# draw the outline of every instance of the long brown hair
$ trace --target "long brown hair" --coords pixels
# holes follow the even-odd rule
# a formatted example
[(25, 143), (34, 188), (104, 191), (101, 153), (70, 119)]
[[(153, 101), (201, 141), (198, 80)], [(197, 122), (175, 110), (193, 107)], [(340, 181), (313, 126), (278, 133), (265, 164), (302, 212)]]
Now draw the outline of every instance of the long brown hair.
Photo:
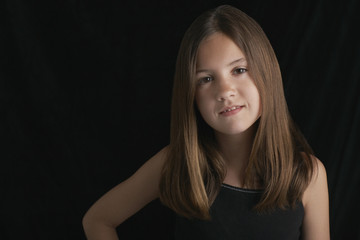
[(172, 99), (170, 143), (167, 159), (164, 165), (160, 182), (160, 200), (166, 205), (179, 214), (189, 218), (210, 219), (209, 209), (217, 195), (226, 174), (225, 164), (218, 147), (213, 131), (204, 121), (196, 108), (195, 97), (196, 83), (195, 78), (197, 50), (202, 41), (214, 33), (223, 33), (232, 39), (242, 51), (247, 59), (249, 72), (259, 92), (262, 105), (262, 115), (256, 123), (257, 128), (248, 164), (245, 173), (245, 185), (250, 188), (254, 187), (255, 179), (259, 179), (264, 192), (260, 201), (256, 206), (257, 210), (262, 211), (290, 206), (294, 206), (297, 201), (301, 201), (301, 197), (311, 178), (315, 166), (311, 157), (312, 150), (290, 116), (284, 95), (281, 74), (277, 59), (269, 41), (260, 26), (250, 17), (238, 9), (227, 5), (223, 5), (207, 12), (198, 17), (191, 25), (186, 32), (181, 43), (176, 64)]

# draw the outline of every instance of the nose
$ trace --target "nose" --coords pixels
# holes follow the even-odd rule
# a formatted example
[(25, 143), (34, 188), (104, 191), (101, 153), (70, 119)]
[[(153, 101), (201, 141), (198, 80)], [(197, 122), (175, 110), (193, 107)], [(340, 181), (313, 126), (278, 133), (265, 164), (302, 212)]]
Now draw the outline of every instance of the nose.
[(224, 101), (236, 96), (236, 90), (234, 84), (231, 83), (231, 79), (230, 81), (228, 80), (222, 79), (218, 81), (217, 88), (217, 93), (216, 97), (217, 101)]

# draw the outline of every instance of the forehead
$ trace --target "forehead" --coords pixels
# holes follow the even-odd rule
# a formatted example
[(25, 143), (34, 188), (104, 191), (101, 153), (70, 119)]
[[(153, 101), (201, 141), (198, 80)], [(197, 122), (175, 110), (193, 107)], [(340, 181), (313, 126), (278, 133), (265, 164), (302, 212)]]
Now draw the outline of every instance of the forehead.
[(202, 41), (198, 49), (196, 65), (197, 69), (202, 68), (214, 68), (219, 67), (224, 65), (224, 66), (237, 59), (243, 58), (245, 59), (244, 55), (240, 48), (236, 45), (234, 41), (224, 34), (220, 33), (214, 33)]

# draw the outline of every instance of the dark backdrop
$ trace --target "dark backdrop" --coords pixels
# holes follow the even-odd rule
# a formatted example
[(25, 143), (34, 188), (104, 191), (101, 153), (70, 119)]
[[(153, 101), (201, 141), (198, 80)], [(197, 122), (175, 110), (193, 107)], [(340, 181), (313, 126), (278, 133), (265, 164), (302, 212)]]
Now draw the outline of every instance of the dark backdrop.
[[(360, 163), (359, 146), (360, 99), (359, 95), (360, 65), (359, 11), (360, 4), (357, 0), (334, 1), (323, 0), (305, 1), (179, 1), (156, 2), (150, 1), (48, 1), (7, 0), (0, 3), (1, 70), (0, 75), (1, 116), (0, 135), (4, 140), (1, 144), (1, 228), (0, 239), (83, 239), (82, 217), (91, 204), (112, 187), (127, 178), (149, 158), (169, 142), (169, 117), (172, 81), (176, 56), (181, 39), (187, 27), (203, 11), (225, 3), (238, 7), (258, 21), (268, 36), (277, 54), (284, 78), (284, 87), (290, 111), (314, 149), (317, 157), (324, 163), (328, 174), (332, 239), (360, 239), (359, 202)], [(142, 239), (146, 236), (158, 239), (170, 239), (174, 220), (172, 212), (155, 200), (117, 229), (124, 239)]]

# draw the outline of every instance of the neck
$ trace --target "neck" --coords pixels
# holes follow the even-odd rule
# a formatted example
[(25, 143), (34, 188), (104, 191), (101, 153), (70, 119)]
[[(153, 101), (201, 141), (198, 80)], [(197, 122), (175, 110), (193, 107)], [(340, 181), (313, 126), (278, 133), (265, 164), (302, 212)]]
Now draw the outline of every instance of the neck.
[(215, 134), (219, 147), (220, 151), (224, 158), (227, 168), (227, 174), (226, 179), (234, 179), (230, 182), (233, 182), (235, 178), (239, 180), (241, 179), (248, 163), (256, 130), (255, 124), (248, 129), (244, 132), (240, 134), (234, 135), (228, 135), (217, 132)]

